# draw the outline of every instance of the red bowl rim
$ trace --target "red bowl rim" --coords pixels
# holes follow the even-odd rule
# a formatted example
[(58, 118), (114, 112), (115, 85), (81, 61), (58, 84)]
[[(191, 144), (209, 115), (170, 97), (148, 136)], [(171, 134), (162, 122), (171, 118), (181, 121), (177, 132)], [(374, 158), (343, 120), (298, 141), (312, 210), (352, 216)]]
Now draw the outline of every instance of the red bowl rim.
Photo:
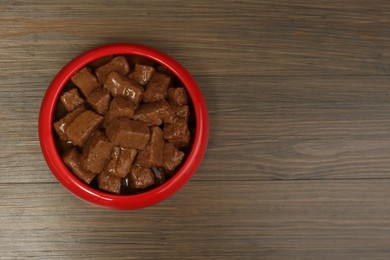
[[(50, 169), (56, 178), (70, 191), (78, 197), (88, 202), (102, 207), (114, 209), (137, 209), (147, 207), (165, 200), (176, 192), (186, 184), (198, 168), (203, 158), (207, 147), (209, 126), (207, 107), (203, 96), (196, 82), (185, 68), (172, 58), (160, 51), (143, 45), (126, 43), (118, 43), (101, 46), (83, 53), (72, 60), (62, 68), (52, 81), (47, 90), (43, 99), (39, 116), (38, 129), (41, 148), (45, 159)], [(121, 55), (131, 54), (143, 56), (165, 66), (176, 76), (182, 81), (192, 101), (195, 113), (196, 128), (192, 146), (186, 160), (175, 175), (169, 180), (163, 184), (149, 191), (140, 194), (130, 195), (116, 195), (102, 192), (92, 188), (78, 179), (74, 174), (70, 172), (61, 159), (55, 145), (52, 125), (54, 109), (59, 95), (65, 85), (74, 73), (95, 59), (109, 55)]]

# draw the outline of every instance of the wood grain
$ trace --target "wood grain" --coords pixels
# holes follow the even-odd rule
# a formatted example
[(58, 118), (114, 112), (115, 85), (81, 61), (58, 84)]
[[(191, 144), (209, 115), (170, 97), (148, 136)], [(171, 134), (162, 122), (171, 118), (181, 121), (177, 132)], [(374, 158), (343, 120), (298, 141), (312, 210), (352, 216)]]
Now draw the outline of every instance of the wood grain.
[[(207, 1), (188, 1), (184, 4), (174, 1), (169, 3), (156, 1), (123, 1), (69, 1), (63, 4), (49, 1), (30, 2), (6, 1), (2, 6), (0, 36), (3, 42), (1, 48), (3, 59), (12, 61), (17, 54), (21, 58), (33, 59), (26, 67), (38, 72), (42, 67), (33, 66), (42, 59), (49, 63), (48, 67), (57, 68), (71, 57), (91, 47), (102, 43), (123, 41), (138, 42), (151, 45), (169, 53), (179, 60), (195, 74), (243, 77), (262, 75), (389, 75), (389, 64), (390, 48), (388, 27), (390, 20), (388, 2), (384, 0), (368, 4), (364, 1), (318, 1), (314, 3), (307, 1), (238, 1), (230, 0), (211, 3)], [(14, 62), (6, 66), (17, 75), (21, 67)]]
[(24, 184), (22, 189), (17, 184), (1, 185), (0, 194), (2, 198), (0, 249), (3, 257), (29, 257), (59, 259), (65, 258), (122, 259), (197, 259), (201, 258), (214, 259), (328, 259), (332, 258), (347, 259), (370, 259), (374, 256), (389, 257), (390, 223), (388, 216), (390, 212), (390, 180), (357, 180), (355, 181), (222, 181), (217, 185), (211, 181), (192, 182), (172, 198), (156, 207), (130, 212), (113, 212), (88, 205), (74, 197), (57, 184)]
[[(34, 1), (0, 0), (0, 173), (0, 259), (38, 258), (43, 259), (356, 259), (390, 259), (389, 194), (390, 164), (390, 2), (385, 0), (367, 1), (250, 0), (132, 1)], [(70, 59), (93, 47), (113, 42), (134, 42), (149, 45), (167, 53), (184, 65), (196, 79), (207, 101), (210, 119), (210, 140), (205, 158), (197, 173), (185, 188), (167, 201), (147, 209), (127, 212), (105, 210), (84, 203), (61, 187), (48, 169), (40, 150), (37, 129), (38, 114), (43, 95), (52, 78)]]

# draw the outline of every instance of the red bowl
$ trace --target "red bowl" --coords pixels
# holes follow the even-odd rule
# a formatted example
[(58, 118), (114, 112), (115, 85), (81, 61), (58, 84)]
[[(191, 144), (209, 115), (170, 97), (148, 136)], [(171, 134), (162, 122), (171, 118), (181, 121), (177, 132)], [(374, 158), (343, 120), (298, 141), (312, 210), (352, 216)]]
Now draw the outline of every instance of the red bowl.
[[(42, 102), (39, 118), (39, 135), (41, 148), (45, 159), (50, 169), (56, 178), (70, 191), (78, 197), (86, 201), (99, 206), (115, 209), (136, 209), (146, 207), (160, 202), (172, 195), (185, 185), (196, 171), (201, 162), (207, 147), (209, 122), (208, 124), (208, 114), (206, 104), (202, 94), (196, 82), (184, 67), (167, 55), (157, 50), (141, 45), (140, 44), (111, 44), (95, 48), (86, 52), (75, 58), (62, 68), (48, 87)], [(134, 195), (116, 195), (103, 192), (95, 189), (80, 181), (64, 164), (58, 152), (55, 144), (52, 124), (54, 109), (62, 89), (74, 73), (94, 60), (109, 55), (117, 55), (120, 54), (131, 54), (143, 56), (160, 64), (168, 68), (184, 85), (192, 101), (195, 114), (196, 129), (192, 142), (192, 146), (190, 152), (178, 171), (168, 181), (157, 187), (149, 191)]]

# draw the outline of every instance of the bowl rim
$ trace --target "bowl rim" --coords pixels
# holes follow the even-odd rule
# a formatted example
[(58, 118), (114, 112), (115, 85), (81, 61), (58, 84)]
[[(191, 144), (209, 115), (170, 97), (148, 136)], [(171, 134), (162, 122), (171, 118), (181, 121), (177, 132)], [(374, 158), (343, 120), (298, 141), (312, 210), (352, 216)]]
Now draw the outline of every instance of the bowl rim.
[[(129, 43), (115, 43), (100, 46), (89, 50), (79, 55), (66, 64), (56, 75), (50, 84), (43, 98), (40, 110), (38, 122), (38, 130), (41, 149), (45, 159), (50, 169), (54, 175), (68, 190), (81, 199), (93, 204), (106, 208), (126, 210), (144, 208), (160, 202), (171, 196), (184, 186), (193, 175), (200, 165), (206, 151), (208, 141), (209, 129), (208, 113), (206, 103), (198, 85), (190, 74), (182, 65), (166, 54), (158, 50), (144, 45)], [(192, 102), (195, 115), (195, 133), (191, 149), (186, 159), (177, 172), (168, 181), (157, 187), (143, 193), (131, 195), (118, 195), (107, 193), (94, 189), (77, 178), (64, 164), (56, 148), (52, 124), (54, 109), (60, 94), (63, 88), (73, 75), (80, 69), (92, 61), (108, 55), (136, 55), (143, 56), (160, 64), (168, 68), (183, 84), (187, 91)]]

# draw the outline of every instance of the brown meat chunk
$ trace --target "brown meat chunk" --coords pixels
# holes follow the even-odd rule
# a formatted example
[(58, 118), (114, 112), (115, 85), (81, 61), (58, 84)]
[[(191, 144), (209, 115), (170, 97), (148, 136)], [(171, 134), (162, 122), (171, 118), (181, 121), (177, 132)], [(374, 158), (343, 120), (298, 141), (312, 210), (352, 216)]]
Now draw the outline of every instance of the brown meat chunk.
[(134, 68), (134, 70), (128, 77), (131, 79), (133, 79), (141, 85), (145, 85), (149, 82), (152, 77), (152, 76), (155, 71), (155, 70), (153, 67), (145, 65), (137, 64), (136, 64)]
[(164, 146), (163, 157), (163, 169), (169, 172), (172, 172), (182, 161), (184, 157), (184, 152), (180, 151), (174, 146), (170, 143), (166, 142)]
[(59, 154), (63, 155), (64, 154), (73, 148), (74, 146), (71, 142), (67, 141), (60, 140), (59, 138), (55, 138), (54, 140)]
[(65, 107), (62, 102), (57, 102), (54, 109), (53, 116), (53, 120), (54, 122), (57, 121), (62, 118), (67, 114), (70, 112)]
[(132, 117), (134, 113), (135, 109), (135, 105), (130, 101), (123, 97), (119, 96), (112, 100), (108, 111), (105, 118), (104, 124), (105, 128), (109, 122), (110, 123), (114, 118), (119, 117)]
[(107, 55), (109, 56), (105, 56), (101, 58), (95, 60), (89, 63), (88, 66), (94, 69), (95, 69), (101, 66), (106, 64), (112, 60), (113, 59), (113, 55)]
[(85, 67), (84, 67), (73, 76), (72, 76), (71, 80), (80, 90), (85, 97), (89, 97), (88, 96), (93, 89), (100, 86), (100, 85), (96, 77)]
[(127, 75), (130, 71), (130, 67), (125, 57), (123, 56), (117, 56), (107, 63), (105, 65), (101, 66), (95, 70), (95, 73), (100, 83), (103, 84), (105, 83), (109, 74), (113, 72), (116, 72), (122, 75)]
[(112, 193), (119, 194), (121, 189), (122, 179), (119, 177), (112, 175), (105, 171), (104, 171), (98, 175), (98, 185), (99, 189), (107, 191)]
[(165, 74), (169, 76), (173, 76), (173, 73), (166, 67), (161, 65), (161, 66), (156, 67), (156, 70), (157, 72)]
[(153, 167), (152, 170), (154, 174), (155, 179), (158, 184), (162, 184), (166, 179), (165, 173), (164, 172), (162, 168), (159, 168)]
[(108, 162), (107, 163), (105, 171), (111, 174), (112, 174), (116, 171), (116, 167), (117, 163), (120, 153), (120, 147), (118, 146), (114, 146), (111, 152), (110, 158)]
[(157, 101), (164, 99), (167, 95), (167, 91), (171, 81), (170, 77), (164, 74), (156, 72), (157, 73), (154, 73), (148, 84), (147, 84), (145, 92), (143, 94), (143, 101), (146, 103)]
[(116, 145), (119, 145), (125, 148), (129, 148), (142, 149), (145, 147), (149, 140), (150, 136), (149, 129), (145, 123), (140, 121), (136, 121), (125, 117), (119, 117), (112, 120), (107, 126), (105, 130), (106, 135), (109, 140)]
[(103, 171), (106, 165), (106, 164), (110, 157), (113, 146), (109, 141), (105, 138), (103, 133), (97, 130), (92, 137), (88, 141), (82, 153), (80, 161), (81, 165), (84, 169), (94, 173), (99, 173)]
[(190, 113), (189, 108), (187, 105), (179, 106), (174, 105), (170, 105), (171, 108), (175, 117), (181, 118), (185, 120), (186, 121), (188, 121)]
[(65, 130), (65, 134), (67, 135), (69, 140), (75, 145), (81, 147), (92, 133), (99, 127), (103, 120), (102, 116), (92, 111), (87, 110), (76, 117)]
[(74, 146), (72, 149), (65, 154), (64, 153), (63, 160), (64, 162), (76, 176), (84, 182), (88, 184), (93, 180), (96, 175), (96, 174), (85, 170), (81, 168), (80, 163), (80, 155), (76, 148)]
[(121, 151), (117, 162), (115, 175), (119, 176), (123, 178), (127, 176), (130, 171), (132, 165), (135, 158), (137, 154), (137, 150), (135, 149), (121, 148)]
[(122, 96), (133, 102), (136, 106), (139, 104), (142, 98), (143, 88), (138, 83), (133, 80), (129, 79), (122, 75), (116, 72), (113, 72), (109, 74), (104, 86), (110, 93), (113, 97)]
[(136, 149), (132, 149), (122, 148), (118, 146), (115, 146), (112, 151), (110, 159), (106, 167), (106, 171), (109, 173), (122, 178), (126, 177), (130, 171), (133, 161), (137, 154), (137, 150)]
[(86, 110), (85, 106), (80, 106), (78, 107), (67, 114), (62, 118), (54, 123), (53, 125), (56, 132), (59, 137), (60, 140), (64, 141), (68, 141), (67, 129), (72, 122), (77, 117), (82, 113), (86, 111)]
[(140, 120), (150, 125), (160, 125), (164, 122), (165, 123), (169, 123), (173, 122), (174, 117), (173, 112), (170, 107), (168, 103), (164, 100), (160, 100), (162, 101), (151, 102), (153, 103), (142, 104), (135, 112), (133, 118), (139, 120)]
[(143, 150), (139, 152), (136, 159), (136, 163), (145, 168), (158, 167), (162, 166), (163, 162), (164, 140), (163, 134), (162, 130), (158, 127), (152, 127), (151, 129), (151, 133), (149, 142)]
[(135, 64), (140, 64), (150, 66), (154, 66), (154, 62), (151, 60), (145, 57), (137, 55), (127, 55), (127, 58), (130, 63)]
[(107, 111), (109, 107), (111, 99), (110, 95), (107, 89), (106, 89), (102, 87), (98, 87), (93, 90), (90, 94), (87, 99), (88, 103), (93, 107), (95, 111), (102, 115), (104, 115)]
[(148, 187), (152, 185), (154, 185), (155, 181), (154, 175), (151, 169), (147, 168), (143, 168), (135, 164), (131, 167), (130, 176), (131, 186), (136, 189), (143, 189)]
[(82, 97), (79, 94), (78, 90), (75, 88), (73, 88), (63, 93), (60, 97), (60, 99), (62, 103), (67, 111), (71, 111), (80, 105), (84, 103), (84, 101)]
[(169, 88), (168, 91), (168, 101), (171, 102), (169, 103), (174, 105), (181, 106), (186, 105), (188, 102), (188, 96), (186, 91), (185, 88), (181, 87), (177, 87), (179, 88)]
[(190, 132), (186, 121), (180, 118), (175, 118), (174, 122), (172, 123), (168, 123), (164, 125), (164, 137), (167, 141), (180, 148), (188, 145), (190, 140)]

